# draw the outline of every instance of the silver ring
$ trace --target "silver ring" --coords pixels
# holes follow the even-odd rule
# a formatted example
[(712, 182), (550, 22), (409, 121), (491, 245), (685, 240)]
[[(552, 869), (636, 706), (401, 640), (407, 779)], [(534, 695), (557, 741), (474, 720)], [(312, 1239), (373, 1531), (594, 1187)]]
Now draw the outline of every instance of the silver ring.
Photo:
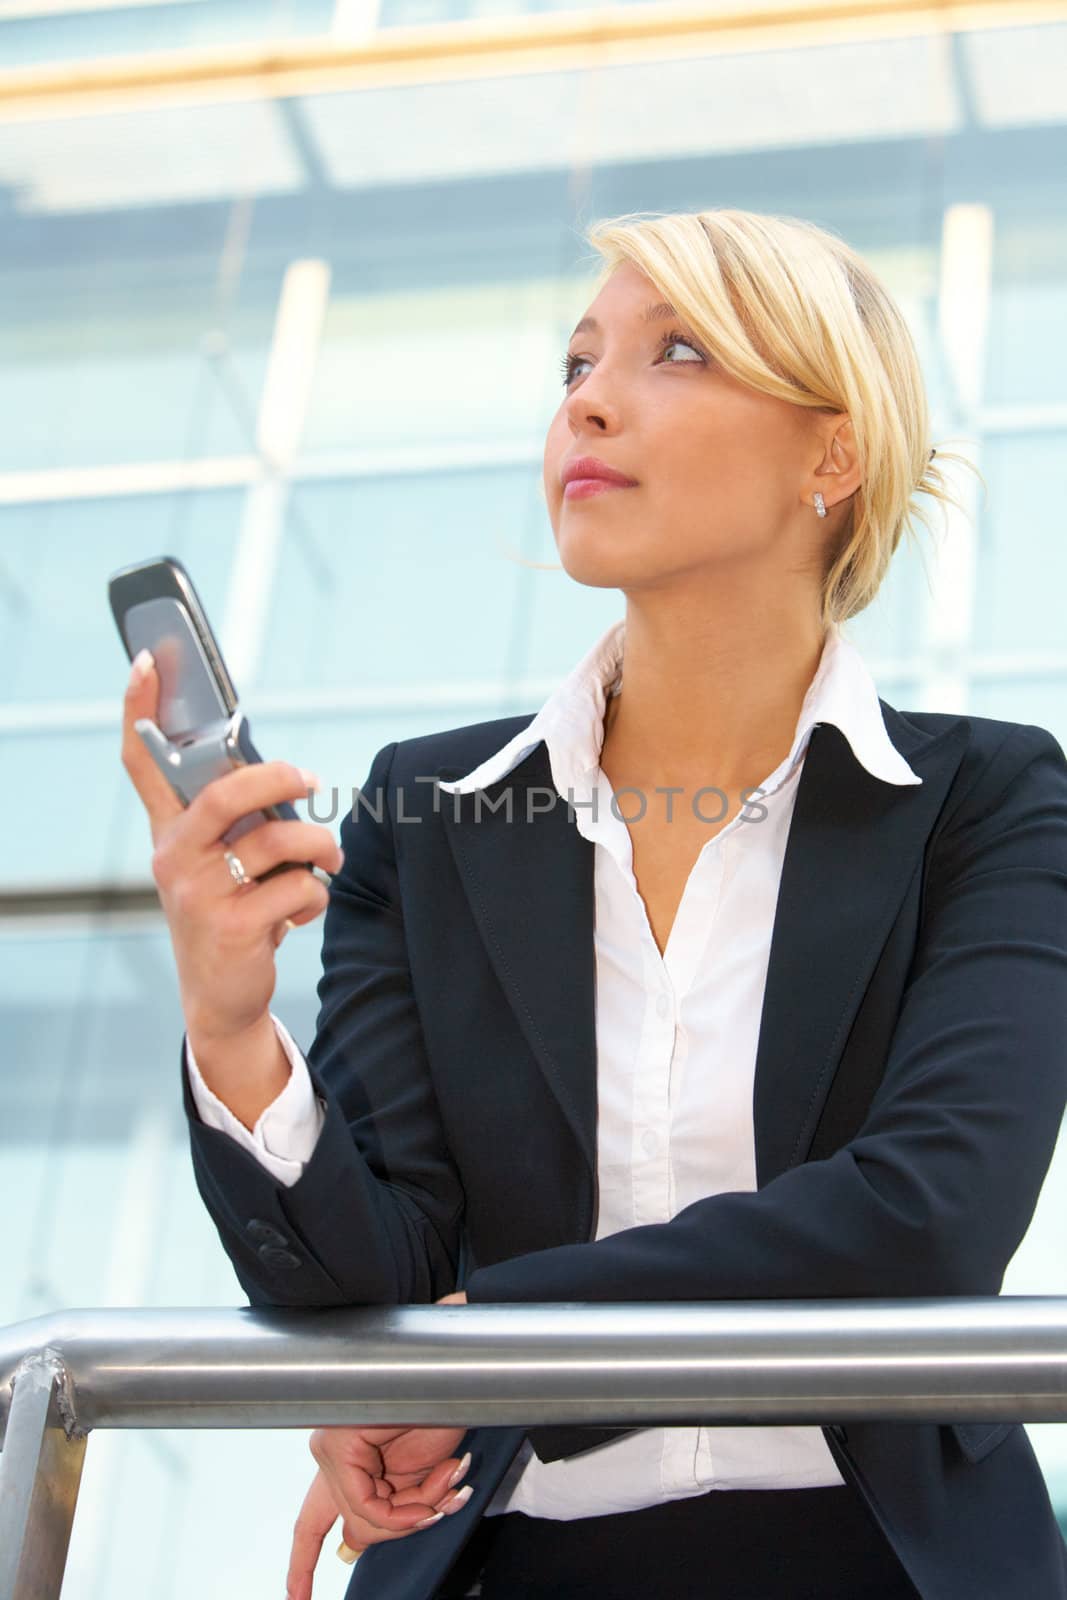
[(232, 879), (237, 886), (244, 886), (254, 881), (248, 875), (241, 860), (234, 852), (227, 850), (223, 854)]

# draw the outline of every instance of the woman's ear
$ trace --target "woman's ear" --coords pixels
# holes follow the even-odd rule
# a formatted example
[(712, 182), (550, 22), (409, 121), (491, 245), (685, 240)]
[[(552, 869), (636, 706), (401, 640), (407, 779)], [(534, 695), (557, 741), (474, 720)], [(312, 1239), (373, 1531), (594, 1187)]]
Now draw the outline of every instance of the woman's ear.
[(820, 458), (812, 473), (804, 497), (810, 504), (816, 491), (822, 494), (828, 512), (851, 497), (860, 486), (862, 478), (854, 434), (850, 417), (836, 413), (826, 418), (825, 425), (820, 429), (821, 451)]

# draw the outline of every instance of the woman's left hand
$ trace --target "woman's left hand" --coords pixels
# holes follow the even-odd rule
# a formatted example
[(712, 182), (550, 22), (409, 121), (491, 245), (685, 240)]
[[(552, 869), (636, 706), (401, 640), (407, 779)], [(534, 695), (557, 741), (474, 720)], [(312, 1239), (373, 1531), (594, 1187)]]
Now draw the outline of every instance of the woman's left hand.
[[(471, 1486), (459, 1486), (470, 1462), (469, 1454), (460, 1461), (452, 1454), (467, 1430), (424, 1427), (319, 1428), (311, 1435), (310, 1449), (321, 1466), (311, 1484), (295, 1524), (287, 1580), (287, 1600), (310, 1600), (314, 1571), (326, 1536), (340, 1515), (344, 1542), (357, 1555), (374, 1543), (396, 1540), (463, 1508), (472, 1494)], [(438, 1304), (467, 1304), (465, 1292), (445, 1296)]]
[(343, 1542), (357, 1555), (373, 1544), (403, 1538), (443, 1516), (462, 1509), (471, 1495), (471, 1487), (458, 1487), (469, 1465), (469, 1455), (460, 1460), (453, 1454), (466, 1429), (332, 1427), (315, 1430), (310, 1444), (319, 1466), (295, 1523), (287, 1581), (287, 1600), (310, 1600), (314, 1572), (326, 1535), (341, 1516)]

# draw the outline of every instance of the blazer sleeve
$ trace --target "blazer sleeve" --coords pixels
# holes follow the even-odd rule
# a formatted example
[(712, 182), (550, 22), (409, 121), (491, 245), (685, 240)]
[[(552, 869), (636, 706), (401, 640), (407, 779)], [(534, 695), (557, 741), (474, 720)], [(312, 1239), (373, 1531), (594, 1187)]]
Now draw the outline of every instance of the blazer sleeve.
[(345, 862), (333, 879), (324, 924), (317, 1032), (306, 1057), (314, 1091), (325, 1103), (325, 1119), (312, 1152), (295, 1184), (281, 1183), (237, 1141), (201, 1121), (184, 1070), (183, 1085), (197, 1187), (252, 1304), (318, 1306), (427, 1303), (455, 1290), (464, 1195), (441, 1128), (408, 963), (388, 784), (395, 743), (376, 754), (363, 792), (367, 803), (343, 818), (340, 833)]
[(930, 848), (920, 932), (881, 1082), (859, 1134), (829, 1157), (795, 1166), (754, 1192), (722, 1192), (689, 1205), (667, 1223), (634, 1227), (597, 1241), (548, 1249), (476, 1269), (466, 1285), (470, 1302), (625, 1301), (985, 1295), (998, 1293), (1004, 1271), (1029, 1223), (1054, 1149), (1067, 1095), (1067, 761), (1051, 733), (1034, 726), (1016, 725), (968, 788)]

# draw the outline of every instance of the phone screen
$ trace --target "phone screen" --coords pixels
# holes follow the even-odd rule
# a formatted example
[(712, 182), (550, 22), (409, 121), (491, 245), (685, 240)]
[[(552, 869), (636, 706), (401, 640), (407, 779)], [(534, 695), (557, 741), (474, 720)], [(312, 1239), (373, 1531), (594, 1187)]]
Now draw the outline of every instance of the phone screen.
[(154, 598), (134, 605), (124, 613), (123, 626), (131, 658), (142, 648), (149, 648), (155, 660), (161, 689), (157, 721), (162, 733), (177, 743), (221, 720), (228, 720), (230, 713), (222, 696), (186, 607), (170, 596)]

